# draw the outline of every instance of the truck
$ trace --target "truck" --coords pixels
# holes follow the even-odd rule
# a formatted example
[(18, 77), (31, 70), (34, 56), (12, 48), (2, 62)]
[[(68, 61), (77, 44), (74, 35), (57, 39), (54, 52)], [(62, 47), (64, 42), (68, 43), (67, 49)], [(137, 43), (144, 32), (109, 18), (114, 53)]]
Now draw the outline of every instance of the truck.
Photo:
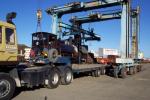
[[(0, 21), (0, 99), (3, 100), (7, 100), (11, 99), (15, 91), (16, 86), (17, 87), (24, 87), (33, 88), (31, 87), (42, 85), (46, 87), (51, 89), (56, 88), (58, 87), (60, 83), (64, 85), (68, 85), (72, 82), (73, 78), (73, 73), (87, 72), (94, 76), (95, 77), (99, 77), (101, 73), (101, 71), (102, 65), (95, 63), (96, 64), (91, 63), (91, 61), (91, 59), (93, 63), (92, 54), (86, 52), (86, 56), (82, 58), (86, 58), (90, 59), (88, 62), (92, 64), (89, 64), (84, 61), (83, 62), (85, 63), (80, 64), (74, 63), (74, 64), (71, 62), (76, 62), (76, 59), (71, 55), (76, 55), (74, 51), (76, 50), (74, 46), (72, 45), (67, 44), (67, 41), (63, 41), (56, 38), (56, 35), (50, 34), (52, 33), (42, 32), (37, 32), (32, 34), (32, 47), (30, 55), (31, 56), (31, 60), (27, 63), (21, 63), (17, 57), (18, 53), (17, 38), (16, 30), (16, 26), (13, 21), (13, 20), (16, 16), (16, 12), (12, 12), (7, 14), (7, 21), (5, 22)], [(79, 52), (77, 55), (80, 54)], [(86, 59), (81, 59), (84, 60)]]

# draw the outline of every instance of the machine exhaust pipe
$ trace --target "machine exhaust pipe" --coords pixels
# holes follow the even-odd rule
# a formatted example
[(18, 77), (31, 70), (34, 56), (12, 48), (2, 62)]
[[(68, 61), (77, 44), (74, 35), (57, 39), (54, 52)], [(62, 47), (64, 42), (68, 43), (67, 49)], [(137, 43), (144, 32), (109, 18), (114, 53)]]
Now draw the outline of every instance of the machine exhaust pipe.
[(16, 12), (11, 12), (9, 13), (8, 13), (6, 17), (6, 21), (11, 24), (15, 25), (13, 21), (12, 20), (17, 17), (15, 16), (17, 15)]

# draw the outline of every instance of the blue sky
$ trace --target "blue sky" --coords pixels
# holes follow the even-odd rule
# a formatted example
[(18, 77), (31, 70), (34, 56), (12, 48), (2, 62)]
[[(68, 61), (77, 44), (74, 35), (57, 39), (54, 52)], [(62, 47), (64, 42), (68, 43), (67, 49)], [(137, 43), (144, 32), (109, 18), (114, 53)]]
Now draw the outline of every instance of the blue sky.
[[(62, 5), (70, 2), (77, 1), (91, 1), (89, 0), (0, 0), (0, 8), (1, 6), (0, 13), (0, 20), (1, 20), (5, 21), (5, 17), (7, 13), (13, 11), (17, 12), (17, 16), (15, 20), (16, 25), (17, 29), (18, 41), (20, 44), (25, 44), (29, 46), (31, 46), (31, 34), (36, 31), (37, 20), (36, 17), (36, 11), (39, 7), (42, 8), (43, 12), (42, 27), (42, 31), (46, 31), (51, 32), (51, 17), (44, 12), (44, 10), (50, 7), (57, 5)], [(84, 28), (88, 29), (88, 27), (94, 28), (95, 29), (95, 33), (99, 34), (102, 38), (102, 41), (98, 42), (92, 42), (88, 43), (91, 49), (97, 50), (99, 48), (112, 48), (119, 49), (120, 45), (120, 32), (121, 34), (120, 25), (120, 20), (110, 20), (112, 21), (103, 22), (99, 22), (88, 24), (83, 25)], [(135, 7), (138, 5), (141, 7), (140, 24), (140, 43), (139, 43), (141, 52), (144, 52), (145, 57), (149, 57), (150, 59), (150, 29), (150, 24), (149, 26), (150, 20), (150, 12), (149, 14), (150, 7), (149, 5), (150, 1), (148, 0), (132, 0), (132, 6)], [(72, 14), (64, 16), (63, 19), (64, 22), (69, 22), (66, 20), (69, 20), (71, 16), (75, 16), (75, 15), (79, 16), (83, 16), (89, 14), (90, 12), (91, 11), (87, 12)], [(104, 9), (100, 10), (97, 11), (103, 11)]]

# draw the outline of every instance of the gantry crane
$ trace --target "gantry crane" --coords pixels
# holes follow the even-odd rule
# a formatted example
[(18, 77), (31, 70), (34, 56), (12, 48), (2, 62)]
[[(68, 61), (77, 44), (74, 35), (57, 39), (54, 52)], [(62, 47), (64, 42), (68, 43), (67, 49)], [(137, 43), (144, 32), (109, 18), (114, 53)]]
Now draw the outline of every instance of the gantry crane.
[[(121, 19), (121, 13), (122, 15), (121, 11), (114, 11), (116, 12), (108, 13), (103, 13), (105, 14), (97, 13), (98, 12), (87, 15), (89, 16), (79, 17), (73, 17), (71, 20), (70, 18), (70, 22), (74, 25), (72, 26), (82, 27), (82, 24), (94, 22), (97, 22), (110, 20), (117, 19)], [(136, 9), (132, 9), (131, 12), (131, 26), (132, 24), (131, 29), (132, 30), (131, 37), (131, 42), (132, 42), (131, 46), (132, 50), (131, 48), (131, 54), (132, 58), (137, 59), (138, 59), (138, 41), (139, 25), (139, 12), (140, 8), (138, 6)]]
[[(130, 59), (129, 49), (130, 51), (130, 39), (129, 39), (131, 31), (131, 12), (130, 0), (96, 0), (98, 1), (82, 2), (75, 2), (67, 4), (63, 6), (57, 7), (52, 7), (47, 9), (46, 12), (50, 15), (52, 16), (52, 33), (58, 36), (58, 38), (61, 36), (59, 32), (60, 26), (63, 27), (59, 24), (61, 23), (62, 16), (66, 14), (76, 13), (79, 12), (93, 10), (103, 8), (105, 8), (117, 6), (121, 6), (121, 11), (116, 14), (112, 14), (112, 15), (108, 17), (113, 17), (110, 19), (117, 18), (115, 19), (120, 19), (121, 17), (121, 34), (120, 51), (121, 57), (116, 59), (117, 65), (117, 67), (115, 67), (114, 75), (117, 76), (119, 72), (121, 73), (124, 78), (125, 74), (126, 70), (127, 72), (127, 68), (137, 68), (135, 64), (134, 66), (134, 61), (131, 57)], [(102, 17), (107, 16), (109, 15), (102, 15)], [(80, 27), (78, 31), (79, 31), (81, 27)], [(106, 18), (107, 20), (109, 19), (107, 18)], [(135, 42), (134, 43), (135, 45)]]
[[(70, 18), (70, 22), (74, 25), (72, 26), (82, 27), (82, 25), (86, 23), (97, 22), (110, 20), (117, 19), (121, 19), (122, 13), (121, 11), (115, 11), (117, 12), (107, 13), (103, 13), (105, 14), (99, 13), (95, 13), (87, 15), (89, 16), (79, 17), (73, 17), (71, 20)], [(139, 9), (141, 8), (137, 7), (136, 9), (133, 9), (130, 11), (131, 15), (130, 14), (131, 20), (131, 26), (132, 24), (131, 28), (132, 32), (129, 36), (131, 35), (132, 36), (130, 42), (131, 40), (131, 48), (132, 46), (131, 55), (132, 57), (130, 58), (135, 59), (136, 62), (138, 58), (138, 41), (139, 25)], [(134, 68), (129, 66), (129, 72), (132, 73), (134, 72), (131, 72), (133, 69)], [(116, 69), (120, 69), (123, 67), (121, 66), (120, 66)], [(116, 72), (114, 73), (117, 73), (120, 72), (115, 69)], [(130, 62), (129, 60), (128, 63)], [(117, 61), (116, 63), (118, 63)]]

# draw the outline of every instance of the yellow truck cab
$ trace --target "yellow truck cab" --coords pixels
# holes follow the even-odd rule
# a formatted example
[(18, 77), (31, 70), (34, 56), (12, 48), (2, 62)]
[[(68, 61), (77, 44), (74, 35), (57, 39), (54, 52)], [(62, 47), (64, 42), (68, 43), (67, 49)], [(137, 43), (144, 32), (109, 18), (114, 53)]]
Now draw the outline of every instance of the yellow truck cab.
[(7, 65), (5, 64), (13, 65), (17, 63), (17, 50), (18, 52), (17, 47), (17, 42), (16, 33), (16, 29), (15, 25), (11, 24), (12, 23), (2, 22), (0, 20), (0, 65)]

